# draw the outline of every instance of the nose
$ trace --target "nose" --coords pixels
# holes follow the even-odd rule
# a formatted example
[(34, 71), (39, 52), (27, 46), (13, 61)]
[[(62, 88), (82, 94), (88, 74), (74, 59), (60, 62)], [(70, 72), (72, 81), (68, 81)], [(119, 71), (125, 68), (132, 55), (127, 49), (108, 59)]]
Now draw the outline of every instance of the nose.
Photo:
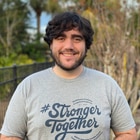
[(74, 48), (74, 44), (71, 38), (67, 38), (65, 42), (65, 48), (69, 49), (73, 49)]

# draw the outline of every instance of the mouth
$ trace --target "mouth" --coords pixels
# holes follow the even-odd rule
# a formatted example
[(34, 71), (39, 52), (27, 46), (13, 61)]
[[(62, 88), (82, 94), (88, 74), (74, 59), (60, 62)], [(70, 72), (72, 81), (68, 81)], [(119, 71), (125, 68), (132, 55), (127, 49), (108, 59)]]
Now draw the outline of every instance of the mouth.
[(78, 54), (78, 52), (72, 51), (63, 51), (59, 53), (62, 55), (68, 57), (73, 56)]

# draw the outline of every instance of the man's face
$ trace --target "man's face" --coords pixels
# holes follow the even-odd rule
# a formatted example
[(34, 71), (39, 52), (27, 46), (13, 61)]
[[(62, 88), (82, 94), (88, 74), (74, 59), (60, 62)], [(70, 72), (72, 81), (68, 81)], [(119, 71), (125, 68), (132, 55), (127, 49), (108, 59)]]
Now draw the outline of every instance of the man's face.
[(73, 30), (67, 31), (64, 32), (57, 37), (58, 38), (53, 39), (52, 44), (50, 46), (52, 52), (52, 56), (56, 64), (57, 65), (64, 70), (66, 70), (68, 71), (76, 69), (79, 65), (80, 66), (84, 59), (86, 55), (86, 49), (84, 37), (82, 35), (78, 30), (74, 29)]

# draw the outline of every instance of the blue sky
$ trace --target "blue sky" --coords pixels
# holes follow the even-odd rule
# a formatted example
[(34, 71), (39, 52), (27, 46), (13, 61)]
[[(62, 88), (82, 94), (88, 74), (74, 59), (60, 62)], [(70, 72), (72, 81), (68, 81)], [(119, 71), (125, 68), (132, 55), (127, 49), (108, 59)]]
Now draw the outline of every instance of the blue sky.
[[(44, 33), (45, 33), (45, 29), (49, 20), (51, 19), (51, 16), (46, 14), (46, 13), (43, 12), (41, 16), (40, 22), (41, 24), (41, 32)], [(29, 24), (31, 24), (31, 27), (37, 28), (36, 14), (35, 13), (32, 8), (31, 10), (31, 8), (32, 7), (29, 7), (32, 12), (30, 18)], [(28, 30), (28, 32), (31, 32), (29, 33), (34, 34), (36, 31), (32, 29)], [(29, 4), (29, 1), (27, 0), (23, 0), (21, 1), (25, 2)]]
[[(46, 13), (43, 12), (41, 16), (40, 22), (41, 24), (41, 32), (44, 33), (45, 33), (45, 29), (48, 23), (48, 22), (51, 18), (51, 16), (46, 14)], [(30, 21), (31, 26), (35, 28), (37, 27), (37, 24), (35, 12), (32, 12), (31, 18)], [(36, 31), (31, 31), (34, 32)]]

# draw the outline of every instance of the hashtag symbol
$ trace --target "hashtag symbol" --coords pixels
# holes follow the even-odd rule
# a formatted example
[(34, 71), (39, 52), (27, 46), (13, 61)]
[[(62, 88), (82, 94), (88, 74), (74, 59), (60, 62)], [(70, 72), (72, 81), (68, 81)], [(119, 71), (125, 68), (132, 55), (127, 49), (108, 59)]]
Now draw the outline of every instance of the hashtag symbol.
[(50, 105), (48, 104), (49, 105), (45, 105), (42, 107), (40, 112), (44, 113), (45, 112), (48, 110), (49, 110)]

